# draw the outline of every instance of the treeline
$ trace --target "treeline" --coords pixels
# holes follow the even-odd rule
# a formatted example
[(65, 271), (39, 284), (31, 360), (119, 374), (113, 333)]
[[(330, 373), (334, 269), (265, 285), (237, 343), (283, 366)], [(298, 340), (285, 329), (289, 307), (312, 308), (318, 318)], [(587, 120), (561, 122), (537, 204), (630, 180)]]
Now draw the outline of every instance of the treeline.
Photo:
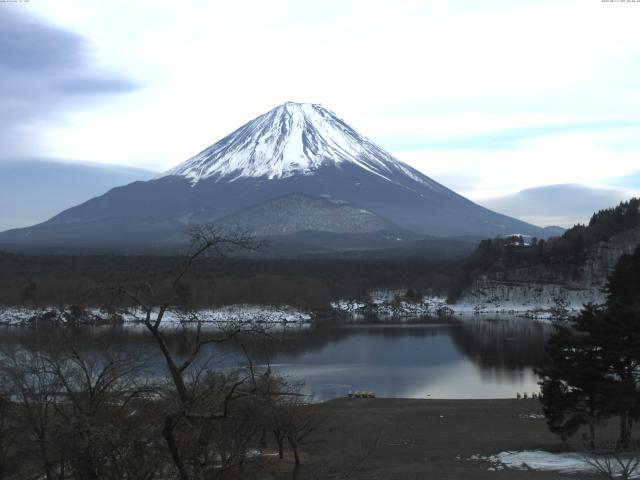
[[(348, 259), (297, 260), (230, 258), (203, 258), (180, 283), (193, 307), (218, 306), (242, 303), (267, 304), (288, 304), (296, 307), (321, 311), (328, 308), (331, 300), (341, 298), (365, 299), (368, 290), (376, 288), (405, 288), (423, 292), (446, 292), (453, 285), (458, 262), (417, 259), (359, 260)], [(161, 285), (168, 272), (173, 270), (184, 258), (179, 256), (107, 255), (31, 255), (0, 252), (0, 305), (50, 306), (55, 305), (105, 306), (114, 301), (113, 290), (117, 286), (153, 282)]]
[(613, 208), (602, 210), (594, 214), (587, 225), (577, 225), (567, 230), (561, 237), (552, 237), (547, 240), (534, 238), (529, 239), (521, 236), (498, 237), (481, 241), (477, 249), (462, 263), (459, 275), (449, 293), (450, 299), (455, 300), (477, 275), (488, 275), (496, 278), (519, 269), (528, 269), (540, 281), (555, 281), (559, 279), (571, 279), (576, 277), (590, 247), (615, 235), (636, 227), (640, 226), (640, 199), (634, 198)]

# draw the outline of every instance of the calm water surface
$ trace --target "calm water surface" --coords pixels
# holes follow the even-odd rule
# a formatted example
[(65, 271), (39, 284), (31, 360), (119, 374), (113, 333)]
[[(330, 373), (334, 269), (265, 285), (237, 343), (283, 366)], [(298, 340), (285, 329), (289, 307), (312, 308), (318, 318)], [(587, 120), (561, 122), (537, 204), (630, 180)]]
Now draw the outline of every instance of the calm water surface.
[(444, 324), (431, 323), (395, 325), (385, 324), (336, 326), (324, 334), (324, 342), (293, 352), (281, 352), (271, 359), (272, 369), (292, 379), (304, 381), (306, 391), (321, 400), (344, 396), (350, 391), (360, 390), (371, 391), (382, 397), (425, 398), (514, 398), (517, 392), (538, 392), (537, 378), (532, 370), (543, 362), (544, 344), (549, 328), (523, 319), (492, 321), (475, 319)]
[[(496, 319), (470, 318), (443, 322), (417, 320), (400, 323), (378, 321), (314, 326), (286, 334), (283, 342), (243, 341), (256, 367), (263, 368), (270, 365), (273, 370), (296, 382), (304, 382), (303, 391), (319, 401), (344, 396), (350, 391), (362, 390), (375, 392), (378, 397), (426, 398), (514, 398), (517, 392), (529, 394), (538, 390), (534, 368), (542, 363), (544, 356), (544, 342), (550, 332), (550, 327), (527, 319), (509, 318)], [(144, 332), (126, 327), (94, 327), (83, 332), (88, 346), (101, 342), (116, 343), (119, 349), (137, 351), (147, 349), (150, 355), (158, 355)], [(234, 343), (210, 348), (219, 367), (246, 366), (247, 360), (239, 344)], [(56, 341), (49, 331), (28, 329), (4, 329), (0, 340), (4, 343), (18, 341), (26, 336), (43, 336), (43, 341)], [(188, 349), (181, 341), (181, 334), (177, 331), (170, 339), (176, 352)], [(154, 363), (163, 368), (162, 358), (154, 356)]]

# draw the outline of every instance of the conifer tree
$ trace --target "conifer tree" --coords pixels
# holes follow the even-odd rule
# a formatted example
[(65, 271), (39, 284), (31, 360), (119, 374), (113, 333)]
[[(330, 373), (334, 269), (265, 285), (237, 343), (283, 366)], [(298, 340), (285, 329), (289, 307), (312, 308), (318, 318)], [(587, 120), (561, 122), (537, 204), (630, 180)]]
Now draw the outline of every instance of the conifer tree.
[[(575, 325), (568, 325), (558, 322), (555, 326), (556, 332), (549, 340), (546, 347), (548, 362), (545, 367), (536, 371), (540, 377), (543, 409), (550, 431), (557, 434), (564, 440), (572, 436), (583, 426), (589, 426), (589, 447), (595, 448), (595, 427), (598, 421), (609, 416), (608, 399), (608, 382), (603, 372), (603, 366), (600, 353), (593, 345), (590, 338), (579, 333)], [(603, 314), (602, 309), (592, 305), (587, 305), (575, 323), (591, 323), (594, 318)]]
[(571, 437), (581, 426), (590, 425), (590, 445), (594, 444), (595, 424), (599, 419), (617, 416), (620, 421), (619, 448), (628, 449), (631, 443), (633, 423), (640, 418), (640, 245), (633, 255), (623, 255), (619, 260), (607, 286), (607, 300), (604, 306), (587, 305), (573, 323), (556, 325), (556, 331), (547, 344), (548, 364), (539, 371), (543, 407), (550, 430), (564, 438)]

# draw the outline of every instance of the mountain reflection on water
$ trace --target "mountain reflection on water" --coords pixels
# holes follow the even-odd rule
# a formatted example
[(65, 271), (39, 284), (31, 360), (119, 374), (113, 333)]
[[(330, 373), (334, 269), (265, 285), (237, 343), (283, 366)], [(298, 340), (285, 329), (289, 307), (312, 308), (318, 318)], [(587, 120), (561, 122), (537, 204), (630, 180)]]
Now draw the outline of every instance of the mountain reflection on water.
[[(256, 337), (237, 338), (227, 343), (208, 346), (207, 353), (213, 354), (213, 366), (225, 368), (247, 366), (246, 350), (256, 368), (271, 367), (275, 372), (287, 376), (291, 381), (304, 383), (303, 390), (318, 401), (347, 395), (348, 391), (372, 391), (381, 397), (430, 398), (508, 398), (524, 392), (531, 393), (538, 390), (533, 369), (544, 361), (544, 343), (551, 330), (550, 326), (519, 318), (497, 318), (472, 317), (447, 320), (411, 320), (400, 323), (373, 319), (362, 322), (319, 323), (307, 328), (297, 328), (273, 333), (270, 338)], [(0, 344), (7, 345), (25, 342), (44, 345), (63, 342), (66, 336), (75, 337), (84, 348), (91, 349), (106, 347), (148, 355), (155, 367), (161, 369), (165, 365), (148, 336), (142, 329), (123, 326), (102, 327), (25, 329), (5, 329), (0, 336)], [(172, 349), (179, 355), (186, 355), (189, 350), (187, 336), (179, 329), (166, 335)]]

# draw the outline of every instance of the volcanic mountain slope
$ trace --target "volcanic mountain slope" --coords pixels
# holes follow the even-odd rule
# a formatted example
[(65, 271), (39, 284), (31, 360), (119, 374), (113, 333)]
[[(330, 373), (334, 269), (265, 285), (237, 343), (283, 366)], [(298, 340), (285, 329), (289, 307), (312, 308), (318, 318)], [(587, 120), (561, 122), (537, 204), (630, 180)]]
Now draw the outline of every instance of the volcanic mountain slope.
[[(26, 245), (83, 245), (97, 236), (90, 232), (103, 222), (119, 232), (119, 242), (126, 242), (132, 227), (138, 220), (146, 229), (135, 228), (131, 239), (137, 242), (162, 242), (164, 238), (175, 239), (181, 230), (193, 224), (216, 221), (232, 213), (273, 198), (296, 192), (315, 197), (326, 196), (358, 206), (407, 231), (438, 236), (491, 236), (517, 233), (544, 237), (548, 236), (544, 230), (532, 225), (488, 210), (455, 193), (400, 161), (358, 133), (328, 109), (316, 104), (301, 104), (288, 102), (258, 117), (190, 159), (150, 181), (134, 183), (118, 188), (59, 214), (48, 221), (33, 227), (0, 233), (0, 242)], [(323, 231), (323, 220), (310, 211), (307, 220), (309, 230)], [(55, 239), (50, 234), (52, 228), (56, 232)]]
[(44, 221), (63, 210), (102, 194), (114, 187), (135, 181), (151, 179), (157, 172), (115, 165), (68, 162), (54, 159), (22, 159), (2, 160), (0, 164), (0, 231), (7, 229), (28, 226)]
[(320, 231), (329, 233), (352, 234), (360, 234), (384, 231), (400, 231), (400, 228), (370, 211), (354, 206), (346, 201), (323, 197), (313, 197), (299, 193), (292, 193), (257, 204), (220, 219), (216, 223), (223, 228), (231, 230), (237, 229), (250, 231), (254, 234), (263, 237), (281, 235), (289, 235), (301, 232), (312, 231)]

